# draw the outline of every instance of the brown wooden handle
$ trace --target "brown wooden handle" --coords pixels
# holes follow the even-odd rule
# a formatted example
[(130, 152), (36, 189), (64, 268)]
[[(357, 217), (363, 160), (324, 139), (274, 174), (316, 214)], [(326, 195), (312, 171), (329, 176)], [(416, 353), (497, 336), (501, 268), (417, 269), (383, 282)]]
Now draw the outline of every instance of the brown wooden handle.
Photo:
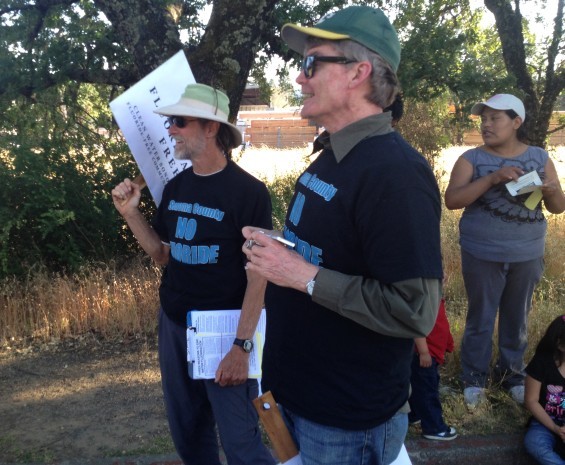
[[(131, 181), (139, 185), (140, 190), (144, 189), (147, 185), (147, 184), (142, 174), (139, 174)], [(122, 206), (126, 204), (128, 200), (129, 199), (125, 199), (120, 202)]]
[(139, 174), (131, 181), (139, 185), (140, 189), (141, 190), (147, 186), (147, 184), (142, 174)]
[(274, 450), (280, 462), (283, 463), (298, 455), (298, 450), (286, 426), (276, 403), (271, 392), (268, 391), (252, 401), (253, 402), (262, 423), (272, 444)]

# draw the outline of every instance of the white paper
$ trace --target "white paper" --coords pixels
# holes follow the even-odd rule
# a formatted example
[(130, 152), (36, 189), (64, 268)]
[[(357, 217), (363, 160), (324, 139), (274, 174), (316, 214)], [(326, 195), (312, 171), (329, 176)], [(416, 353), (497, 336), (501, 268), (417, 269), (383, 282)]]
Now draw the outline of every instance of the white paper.
[(510, 194), (513, 196), (519, 195), (531, 192), (538, 189), (543, 184), (536, 170), (534, 170), (522, 176), (516, 181), (512, 181), (506, 184), (506, 186)]
[(400, 452), (397, 458), (393, 461), (391, 465), (412, 465), (412, 463), (409, 457), (408, 453), (404, 444), (403, 444)]
[[(232, 347), (236, 333), (240, 314), (240, 310), (222, 310), (202, 311), (192, 310), (187, 317), (187, 360), (189, 364), (189, 375), (194, 379), (213, 379), (220, 362)], [(261, 378), (261, 362), (265, 338), (266, 322), (266, 314), (263, 308), (253, 339), (254, 347), (249, 356), (249, 378)]]
[(189, 160), (174, 160), (174, 143), (168, 134), (166, 120), (164, 116), (153, 113), (160, 107), (176, 103), (188, 84), (196, 82), (183, 50), (176, 54), (110, 103), (110, 107), (132, 153), (147, 184), (155, 203), (159, 205), (165, 184), (177, 174), (191, 165)]

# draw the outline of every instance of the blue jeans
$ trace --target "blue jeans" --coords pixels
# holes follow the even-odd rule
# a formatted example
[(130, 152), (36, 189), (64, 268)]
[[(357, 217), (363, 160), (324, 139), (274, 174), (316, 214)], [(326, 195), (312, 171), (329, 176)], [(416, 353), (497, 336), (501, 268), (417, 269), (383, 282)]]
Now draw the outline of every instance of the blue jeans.
[(414, 353), (411, 368), (411, 382), (412, 392), (409, 401), (410, 407), (412, 411), (410, 417), (410, 421), (421, 420), (422, 433), (427, 434), (435, 434), (447, 431), (448, 427), (444, 422), (442, 412), (442, 407), (439, 396), (439, 383), (440, 377), (438, 371), (438, 363), (433, 357), (431, 367), (421, 367), (418, 354)]
[(281, 406), (283, 417), (298, 447), (303, 465), (388, 465), (396, 459), (402, 447), (408, 428), (408, 422), (407, 415), (399, 412), (385, 423), (371, 429), (356, 431), (346, 430), (316, 423), (294, 414)]
[(543, 425), (534, 419), (532, 418), (524, 439), (524, 444), (527, 451), (531, 456), (533, 456), (540, 465), (564, 465), (565, 461), (553, 450), (556, 440), (558, 440), (556, 435), (550, 431)]

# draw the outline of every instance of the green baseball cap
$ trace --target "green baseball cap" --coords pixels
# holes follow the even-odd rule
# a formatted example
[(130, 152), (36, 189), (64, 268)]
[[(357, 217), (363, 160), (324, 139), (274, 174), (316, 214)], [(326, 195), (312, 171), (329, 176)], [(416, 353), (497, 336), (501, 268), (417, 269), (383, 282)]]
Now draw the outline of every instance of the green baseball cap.
[(396, 31), (382, 10), (366, 6), (350, 6), (339, 11), (325, 15), (314, 27), (305, 27), (293, 24), (285, 24), (281, 31), (281, 36), (291, 49), (301, 54), (304, 53), (306, 40), (310, 36), (330, 40), (340, 40), (349, 39), (359, 43), (382, 57), (396, 72), (400, 62), (400, 43)]

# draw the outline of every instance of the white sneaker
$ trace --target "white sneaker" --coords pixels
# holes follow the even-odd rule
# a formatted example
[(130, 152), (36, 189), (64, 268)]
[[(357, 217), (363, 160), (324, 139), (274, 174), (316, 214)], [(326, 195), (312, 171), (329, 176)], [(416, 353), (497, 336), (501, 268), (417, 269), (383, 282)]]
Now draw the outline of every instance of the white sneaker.
[(523, 404), (524, 402), (524, 386), (522, 385), (518, 385), (511, 388), (510, 388), (508, 392), (514, 401), (519, 404)]
[(468, 408), (473, 409), (480, 403), (484, 402), (486, 399), (486, 389), (478, 387), (472, 386), (464, 389), (464, 401)]

